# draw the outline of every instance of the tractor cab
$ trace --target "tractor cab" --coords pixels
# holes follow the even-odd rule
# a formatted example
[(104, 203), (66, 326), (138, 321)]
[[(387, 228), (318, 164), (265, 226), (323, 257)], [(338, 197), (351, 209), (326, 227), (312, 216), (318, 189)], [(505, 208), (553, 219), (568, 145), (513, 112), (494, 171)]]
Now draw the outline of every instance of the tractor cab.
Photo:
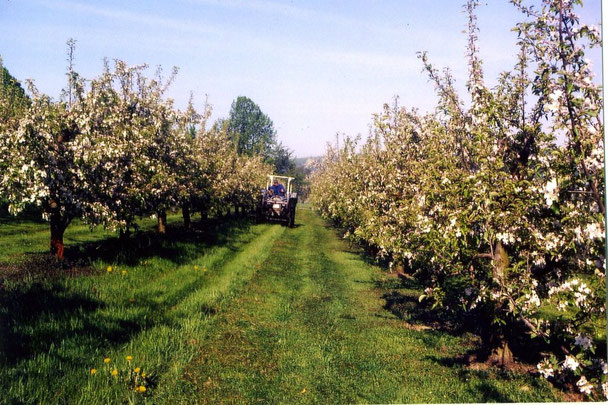
[(282, 222), (293, 228), (295, 222), (295, 212), (297, 201), (297, 194), (294, 190), (294, 177), (274, 175), (267, 175), (266, 187), (261, 193), (256, 216), (258, 220)]

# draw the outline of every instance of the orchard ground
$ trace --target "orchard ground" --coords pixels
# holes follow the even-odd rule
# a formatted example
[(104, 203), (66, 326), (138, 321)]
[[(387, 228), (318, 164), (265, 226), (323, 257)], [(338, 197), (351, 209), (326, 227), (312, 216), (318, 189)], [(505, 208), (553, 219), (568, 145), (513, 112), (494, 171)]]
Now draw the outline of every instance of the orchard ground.
[(0, 218), (0, 237), (3, 247), (0, 253), (0, 398), (8, 403), (107, 403), (128, 402), (173, 403), (277, 403), (501, 402), (558, 401), (566, 399), (541, 378), (524, 371), (472, 367), (459, 360), (477, 349), (478, 339), (469, 333), (451, 333), (427, 322), (417, 298), (422, 291), (412, 282), (393, 278), (346, 243), (306, 205), (299, 207), (295, 229), (275, 224), (254, 224), (238, 219), (206, 222), (193, 232), (182, 229), (179, 215), (169, 216), (168, 234), (161, 239), (153, 233), (153, 221), (141, 221), (141, 231), (132, 236), (127, 245), (121, 245), (115, 234), (74, 223), (66, 230), (67, 264), (59, 265), (44, 258), (48, 247), (48, 224), (28, 219)]

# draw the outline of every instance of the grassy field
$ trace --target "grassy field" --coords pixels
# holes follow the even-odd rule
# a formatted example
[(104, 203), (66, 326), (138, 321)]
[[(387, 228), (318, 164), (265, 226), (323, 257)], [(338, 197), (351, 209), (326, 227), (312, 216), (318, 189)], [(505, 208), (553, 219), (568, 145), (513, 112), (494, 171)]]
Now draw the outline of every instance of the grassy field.
[[(39, 255), (47, 249), (48, 229), (43, 223), (2, 219), (0, 235), (4, 247), (0, 260), (7, 275), (0, 289), (0, 403), (335, 403), (545, 401), (560, 400), (544, 380), (526, 374), (472, 369), (453, 360), (476, 346), (473, 336), (448, 334), (408, 318), (408, 308), (413, 309), (420, 293), (416, 287), (389, 277), (350, 248), (307, 207), (298, 210), (297, 228), (232, 220), (221, 223), (210, 223), (201, 231), (187, 232), (179, 227), (179, 217), (170, 217), (169, 236), (160, 240), (151, 232), (141, 232), (122, 248), (113, 234), (74, 224), (67, 231), (68, 258), (81, 270), (66, 270), (69, 276), (41, 277), (40, 269), (28, 271), (28, 266), (41, 266)], [(143, 222), (144, 231), (153, 223)], [(17, 278), (24, 271), (32, 274)]]

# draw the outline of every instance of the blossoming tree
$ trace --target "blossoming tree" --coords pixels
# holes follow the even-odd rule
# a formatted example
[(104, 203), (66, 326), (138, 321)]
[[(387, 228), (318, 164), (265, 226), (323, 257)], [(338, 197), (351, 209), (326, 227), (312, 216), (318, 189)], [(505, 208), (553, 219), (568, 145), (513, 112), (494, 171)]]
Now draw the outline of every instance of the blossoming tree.
[(502, 364), (513, 361), (509, 343), (526, 335), (546, 340), (560, 349), (539, 364), (540, 372), (561, 382), (571, 381), (592, 398), (604, 398), (606, 390), (605, 339), (605, 317), (604, 196), (602, 124), (600, 120), (600, 91), (594, 83), (590, 64), (584, 57), (585, 48), (599, 45), (595, 28), (580, 24), (573, 10), (579, 2), (545, 0), (539, 12), (523, 5), (521, 1), (513, 1), (527, 20), (517, 26), (520, 50), (518, 62), (514, 69), (501, 75), (497, 86), (489, 89), (484, 82), (482, 63), (478, 55), (475, 9), (478, 1), (470, 0), (465, 7), (468, 13), (468, 105), (457, 95), (449, 69), (441, 73), (431, 65), (425, 52), (419, 56), (437, 91), (439, 102), (434, 114), (421, 115), (418, 111), (388, 106), (374, 118), (373, 134), (358, 151), (355, 139), (348, 139), (342, 148), (331, 149), (313, 179), (312, 197), (317, 209), (346, 229), (347, 236), (367, 245), (377, 255), (389, 259), (396, 267), (411, 269), (427, 289), (421, 298), (454, 314), (463, 312), (480, 320), (484, 342), (492, 348), (495, 361)]
[[(80, 218), (92, 226), (101, 225), (110, 229), (119, 229), (125, 236), (135, 225), (136, 216), (157, 216), (159, 233), (165, 233), (167, 211), (182, 207), (185, 223), (189, 225), (189, 210), (192, 205), (205, 213), (212, 207), (221, 208), (226, 204), (249, 205), (262, 183), (260, 179), (266, 169), (257, 155), (238, 157), (225, 133), (201, 129), (200, 136), (192, 137), (196, 120), (208, 118), (208, 110), (201, 117), (191, 105), (183, 112), (177, 110), (165, 93), (176, 71), (166, 80), (162, 80), (159, 72), (152, 78), (145, 76), (146, 66), (128, 66), (118, 59), (112, 68), (106, 60), (104, 73), (88, 82), (75, 73), (71, 57), (68, 72), (69, 85), (61, 101), (53, 101), (30, 85), (31, 101), (21, 112), (0, 123), (2, 163), (3, 172), (0, 184), (0, 197), (8, 199), (10, 211), (15, 214), (29, 204), (40, 207), (51, 226), (51, 252), (61, 259), (64, 251), (62, 234), (73, 219)], [(0, 95), (0, 104), (14, 105), (4, 91)], [(73, 40), (67, 44), (73, 56), (74, 44)]]

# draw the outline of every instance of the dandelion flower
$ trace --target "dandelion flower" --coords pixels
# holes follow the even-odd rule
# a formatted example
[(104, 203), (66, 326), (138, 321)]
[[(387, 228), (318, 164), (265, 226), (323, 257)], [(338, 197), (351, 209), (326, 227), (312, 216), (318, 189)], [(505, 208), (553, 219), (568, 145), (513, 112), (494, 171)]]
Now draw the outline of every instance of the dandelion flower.
[(104, 363), (108, 364), (108, 362), (109, 364), (111, 360), (109, 359), (111, 358), (104, 358)]
[(196, 264), (194, 267), (194, 270), (198, 270), (198, 266)]
[(121, 274), (123, 275), (123, 276), (127, 274), (127, 271), (126, 270), (122, 270)]
[(146, 387), (144, 386), (139, 386), (138, 388), (137, 386), (137, 391), (141, 393), (142, 393), (146, 391)]
[(112, 266), (108, 266), (107, 268), (107, 272), (112, 272), (113, 269)]
[(127, 354), (126, 359), (128, 362), (132, 361), (133, 357), (131, 355), (128, 355)]
[(139, 373), (141, 369), (139, 368), (141, 367), (136, 367), (134, 370), (135, 373)]
[(145, 372), (141, 374), (141, 377), (144, 378), (146, 377), (146, 373)]
[(93, 375), (97, 373), (97, 369), (94, 368), (90, 370), (90, 374)]
[(111, 373), (112, 376), (117, 376), (118, 374), (118, 373), (117, 369), (113, 369)]

